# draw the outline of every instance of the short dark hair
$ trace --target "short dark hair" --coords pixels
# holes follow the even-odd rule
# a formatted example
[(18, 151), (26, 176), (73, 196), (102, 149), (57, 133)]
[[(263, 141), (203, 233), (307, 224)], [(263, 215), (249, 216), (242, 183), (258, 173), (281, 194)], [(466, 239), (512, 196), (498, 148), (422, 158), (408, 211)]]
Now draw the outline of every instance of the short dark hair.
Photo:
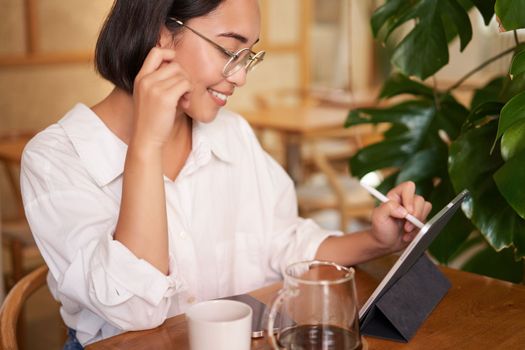
[(148, 53), (158, 42), (162, 25), (166, 25), (174, 34), (181, 28), (177, 25), (168, 21), (168, 17), (174, 17), (184, 22), (192, 18), (205, 15), (216, 9), (225, 0), (115, 0), (111, 10), (100, 32), (95, 51), (95, 67), (101, 76), (127, 92), (132, 93), (134, 81)]

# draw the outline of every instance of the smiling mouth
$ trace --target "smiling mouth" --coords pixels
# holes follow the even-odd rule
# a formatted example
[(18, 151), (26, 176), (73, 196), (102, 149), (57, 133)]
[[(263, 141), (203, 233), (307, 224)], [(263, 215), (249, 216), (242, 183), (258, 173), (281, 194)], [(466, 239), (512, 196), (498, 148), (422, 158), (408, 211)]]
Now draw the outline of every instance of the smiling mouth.
[(215, 97), (224, 103), (226, 103), (227, 99), (228, 96), (226, 95), (211, 89), (208, 89), (209, 92)]

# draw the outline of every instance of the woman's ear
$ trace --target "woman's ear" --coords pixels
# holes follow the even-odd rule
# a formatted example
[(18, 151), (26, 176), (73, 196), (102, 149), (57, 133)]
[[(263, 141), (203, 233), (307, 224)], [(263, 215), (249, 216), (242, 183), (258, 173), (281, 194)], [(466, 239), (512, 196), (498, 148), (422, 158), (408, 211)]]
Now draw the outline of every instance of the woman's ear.
[(156, 46), (160, 48), (173, 48), (174, 44), (174, 37), (173, 32), (169, 31), (167, 27), (163, 25), (161, 28), (158, 41), (157, 42)]

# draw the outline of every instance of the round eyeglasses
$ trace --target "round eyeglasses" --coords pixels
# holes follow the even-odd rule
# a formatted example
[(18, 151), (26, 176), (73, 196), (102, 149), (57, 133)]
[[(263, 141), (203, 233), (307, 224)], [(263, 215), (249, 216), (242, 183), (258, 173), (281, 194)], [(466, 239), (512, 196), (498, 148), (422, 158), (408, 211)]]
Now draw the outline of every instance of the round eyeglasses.
[(236, 52), (231, 51), (216, 43), (212, 40), (197, 31), (186, 25), (181, 21), (172, 17), (168, 18), (181, 26), (186, 28), (212, 45), (224, 54), (230, 58), (225, 65), (222, 72), (224, 77), (230, 77), (242, 69), (245, 69), (247, 73), (264, 60), (265, 51), (254, 52), (249, 48), (245, 48), (241, 49)]

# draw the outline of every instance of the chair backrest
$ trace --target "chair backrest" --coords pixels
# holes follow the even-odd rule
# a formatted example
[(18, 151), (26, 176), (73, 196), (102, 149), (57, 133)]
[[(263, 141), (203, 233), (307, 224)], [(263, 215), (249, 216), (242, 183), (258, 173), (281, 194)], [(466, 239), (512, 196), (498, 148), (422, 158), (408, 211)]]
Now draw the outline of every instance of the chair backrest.
[(254, 96), (254, 101), (256, 109), (265, 109), (274, 107), (307, 106), (314, 106), (319, 105), (319, 100), (314, 97), (308, 89), (293, 89), (285, 88), (283, 89), (275, 89), (264, 91)]
[(20, 166), (20, 162), (23, 150), (26, 144), (35, 134), (35, 132), (29, 131), (25, 131), (21, 132), (13, 132), (5, 134), (0, 134), (0, 163), (3, 167), (13, 195), (16, 202), (18, 218), (24, 218), (24, 213), (20, 191), (20, 183), (19, 178)]
[(43, 265), (34, 270), (20, 280), (16, 284), (9, 292), (4, 301), (0, 310), (0, 350), (18, 350), (17, 337), (17, 326), (19, 317), (24, 304), (30, 296), (46, 283), (46, 277), (48, 270), (47, 266)]
[[(338, 228), (345, 232), (352, 220), (368, 221), (375, 203), (368, 193), (360, 186), (358, 180), (351, 177), (348, 160), (352, 156), (362, 147), (367, 145), (369, 138), (373, 140), (380, 137), (376, 127), (369, 125), (360, 125), (355, 127), (324, 130), (309, 134), (303, 138), (309, 147), (310, 154), (307, 165), (314, 180), (319, 180), (319, 175), (324, 175), (323, 180), (323, 190), (314, 185), (309, 193), (308, 185), (299, 187), (298, 192), (299, 207), (303, 215), (309, 215), (315, 211), (326, 209), (338, 209), (340, 220)], [(316, 181), (319, 186), (320, 181)], [(314, 198), (313, 194), (318, 194)]]

